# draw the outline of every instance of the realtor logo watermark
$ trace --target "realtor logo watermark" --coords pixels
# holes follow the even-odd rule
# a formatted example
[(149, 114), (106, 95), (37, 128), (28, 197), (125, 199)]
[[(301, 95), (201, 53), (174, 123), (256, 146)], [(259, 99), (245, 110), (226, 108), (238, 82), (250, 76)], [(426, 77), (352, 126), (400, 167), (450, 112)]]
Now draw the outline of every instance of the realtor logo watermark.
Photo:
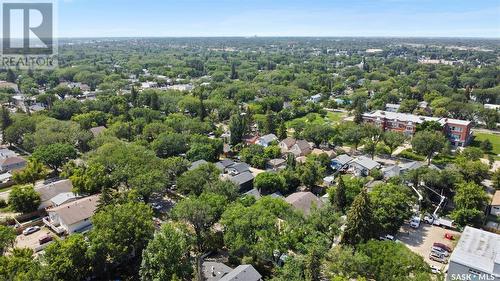
[(1, 26), (2, 36), (0, 54), (1, 58), (0, 63), (0, 68), (41, 69), (53, 68), (57, 66), (57, 43), (54, 35), (55, 27), (55, 0), (25, 1), (20, 0), (16, 1), (4, 0), (1, 3)]

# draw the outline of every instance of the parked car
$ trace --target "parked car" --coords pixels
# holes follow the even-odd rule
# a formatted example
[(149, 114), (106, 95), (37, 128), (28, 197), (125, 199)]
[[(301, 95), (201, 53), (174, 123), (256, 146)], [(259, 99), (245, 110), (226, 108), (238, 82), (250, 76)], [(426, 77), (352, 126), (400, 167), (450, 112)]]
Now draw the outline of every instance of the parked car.
[(27, 235), (31, 234), (40, 230), (40, 227), (38, 226), (31, 226), (33, 227), (29, 227), (24, 230), (23, 229), (23, 234), (26, 235)]
[(420, 217), (414, 217), (410, 222), (410, 227), (417, 229), (419, 228), (421, 221)]
[(451, 247), (449, 247), (449, 246), (442, 243), (436, 243), (438, 242), (432, 244), (434, 245), (432, 246), (440, 248), (448, 252), (449, 253), (453, 252), (452, 251)]
[(449, 252), (446, 251), (439, 247), (434, 247), (434, 245), (431, 249), (432, 252), (438, 254), (445, 256), (449, 256)]
[(439, 262), (444, 264), (448, 262), (447, 261), (445, 257), (441, 255), (433, 253), (432, 252), (429, 256), (429, 260), (430, 258), (431, 260)]
[(432, 265), (431, 266), (431, 271), (433, 274), (437, 274), (441, 273), (441, 269), (439, 267)]
[(49, 235), (46, 235), (40, 238), (39, 239), (39, 244), (41, 245), (49, 242), (53, 240), (53, 237)]
[(387, 235), (379, 237), (380, 240), (385, 241), (393, 241), (395, 240), (394, 236), (390, 235)]
[(434, 217), (432, 215), (428, 214), (424, 216), (423, 221), (428, 224), (433, 224), (434, 220)]

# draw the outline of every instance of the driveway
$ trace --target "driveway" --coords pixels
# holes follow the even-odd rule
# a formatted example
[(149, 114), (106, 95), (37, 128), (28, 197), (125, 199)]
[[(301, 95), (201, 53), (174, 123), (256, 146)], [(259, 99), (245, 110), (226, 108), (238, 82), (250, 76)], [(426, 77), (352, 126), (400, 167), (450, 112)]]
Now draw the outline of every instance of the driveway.
[(48, 229), (46, 227), (42, 227), (41, 230), (38, 231), (34, 233), (27, 235), (21, 234), (17, 236), (15, 242), (14, 247), (23, 248), (29, 248), (35, 251), (39, 248), (40, 248), (39, 239), (45, 236), (45, 235), (49, 235), (54, 237), (53, 233)]
[[(453, 249), (461, 233), (455, 231), (446, 229), (428, 224), (422, 223), (418, 229), (414, 229), (406, 225), (402, 227), (402, 231), (397, 235), (397, 239), (403, 243), (412, 251), (423, 257), (426, 262), (430, 265), (434, 265), (440, 268), (444, 269), (445, 265), (438, 262), (432, 261), (429, 258), (429, 254), (430, 254), (433, 243), (439, 242), (449, 246)], [(450, 233), (454, 235), (455, 239), (453, 242), (444, 238), (445, 233)]]

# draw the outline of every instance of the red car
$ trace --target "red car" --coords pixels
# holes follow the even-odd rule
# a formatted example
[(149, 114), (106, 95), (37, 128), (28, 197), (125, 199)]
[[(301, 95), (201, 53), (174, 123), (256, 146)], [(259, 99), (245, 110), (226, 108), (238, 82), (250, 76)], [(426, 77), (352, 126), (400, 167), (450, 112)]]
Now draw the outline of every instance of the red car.
[(452, 251), (451, 247), (449, 247), (449, 246), (442, 243), (433, 243), (433, 246), (438, 248), (442, 248), (441, 249), (448, 252), (449, 253), (453, 252)]
[(39, 240), (39, 244), (41, 245), (49, 242), (53, 240), (53, 237), (49, 235), (48, 235), (41, 237)]
[(445, 236), (445, 238), (450, 240), (454, 240), (454, 236), (452, 234), (448, 233), (446, 233)]

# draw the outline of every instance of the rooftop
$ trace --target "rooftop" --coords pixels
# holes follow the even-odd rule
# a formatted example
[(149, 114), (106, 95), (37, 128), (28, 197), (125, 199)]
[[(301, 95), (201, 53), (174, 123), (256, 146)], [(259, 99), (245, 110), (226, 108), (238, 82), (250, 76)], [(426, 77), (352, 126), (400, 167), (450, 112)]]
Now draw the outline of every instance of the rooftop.
[(68, 179), (64, 179), (66, 180), (61, 180), (54, 182), (46, 184), (40, 184), (35, 186), (35, 191), (37, 191), (40, 195), (42, 203), (44, 201), (45, 201), (49, 200), (61, 193), (71, 192), (72, 188), (72, 184), (70, 180)]
[(377, 162), (369, 158), (364, 156), (361, 156), (357, 158), (351, 163), (355, 163), (369, 170), (371, 170), (381, 165)]
[(323, 206), (323, 202), (316, 196), (313, 193), (309, 192), (296, 192), (286, 197), (285, 201), (290, 204), (295, 208), (302, 211), (305, 215), (309, 215), (314, 204), (317, 208), (319, 208)]
[(441, 123), (442, 125), (446, 124), (469, 125), (472, 121), (468, 121), (448, 118), (442, 118), (423, 116), (411, 114), (395, 112), (384, 111), (380, 110), (376, 110), (376, 111), (368, 113), (363, 114), (364, 117), (373, 118), (377, 119), (380, 118), (380, 119), (384, 118), (392, 120), (396, 120), (418, 124), (422, 123), (426, 121), (435, 121)]
[(491, 203), (492, 206), (500, 206), (500, 191), (497, 190), (494, 195), (493, 198), (492, 202)]
[(70, 225), (91, 217), (96, 209), (99, 195), (94, 195), (88, 197), (82, 198), (78, 200), (68, 203), (62, 205), (48, 210), (48, 212), (54, 212), (58, 214), (60, 218), (66, 225)]
[(462, 234), (460, 239), (450, 258), (450, 262), (454, 262), (487, 273), (492, 274), (493, 272), (495, 263), (500, 264), (500, 235), (488, 232), (467, 226)]
[(252, 265), (240, 265), (234, 269), (226, 275), (219, 280), (221, 281), (256, 281), (261, 280), (262, 277)]

